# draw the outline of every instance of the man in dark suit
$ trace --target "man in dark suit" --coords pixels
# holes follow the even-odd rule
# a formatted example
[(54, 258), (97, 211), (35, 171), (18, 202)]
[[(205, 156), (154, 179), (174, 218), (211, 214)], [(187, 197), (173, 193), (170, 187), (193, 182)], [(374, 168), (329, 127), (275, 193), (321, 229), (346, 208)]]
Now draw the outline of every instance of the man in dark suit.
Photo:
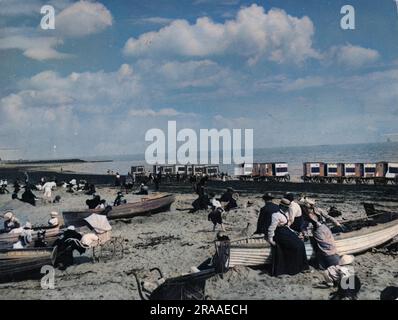
[(265, 193), (262, 198), (265, 202), (265, 206), (261, 208), (257, 224), (257, 228), (255, 233), (253, 234), (264, 234), (266, 237), (268, 228), (271, 224), (272, 214), (278, 211), (279, 211), (279, 206), (271, 201), (275, 198), (274, 197), (271, 193)]

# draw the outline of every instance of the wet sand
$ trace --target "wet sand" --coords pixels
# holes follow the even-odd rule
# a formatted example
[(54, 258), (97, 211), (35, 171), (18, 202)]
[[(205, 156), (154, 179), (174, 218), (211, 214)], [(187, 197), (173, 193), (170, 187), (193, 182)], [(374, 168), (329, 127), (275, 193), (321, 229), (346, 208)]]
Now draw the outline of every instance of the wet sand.
[[(179, 192), (170, 211), (146, 217), (138, 217), (121, 221), (111, 221), (113, 236), (124, 238), (123, 258), (120, 254), (109, 262), (92, 262), (92, 253), (88, 252), (81, 256), (76, 257), (76, 264), (64, 271), (56, 270), (55, 290), (42, 290), (38, 280), (32, 280), (0, 284), (0, 298), (5, 299), (139, 299), (136, 282), (132, 274), (133, 270), (144, 280), (156, 279), (156, 275), (148, 273), (150, 268), (159, 267), (166, 277), (174, 277), (188, 272), (192, 266), (197, 266), (214, 254), (214, 241), (216, 234), (207, 218), (208, 212), (188, 213), (182, 209), (188, 209), (195, 198), (193, 194)], [(312, 287), (321, 277), (320, 271), (313, 269), (312, 273), (273, 278), (263, 271), (244, 267), (239, 267), (231, 270), (221, 278), (217, 276), (207, 281), (206, 292), (211, 299), (327, 299), (332, 289), (316, 289)], [(390, 285), (398, 285), (398, 263), (397, 256), (369, 251), (356, 257), (354, 267), (362, 282), (363, 286), (358, 299), (378, 299), (381, 290)], [(0, 211), (12, 208), (22, 222), (28, 220), (35, 224), (41, 224), (46, 222), (51, 211), (56, 210), (60, 212), (64, 210), (82, 209), (88, 196), (81, 194), (68, 194), (63, 189), (59, 189), (52, 194), (62, 196), (61, 204), (40, 204), (34, 207), (16, 200), (11, 200), (11, 195), (0, 195)], [(242, 193), (239, 202), (240, 208), (229, 213), (225, 219), (227, 232), (231, 239), (254, 233), (259, 210), (263, 204), (259, 193)], [(343, 219), (359, 218), (365, 215), (362, 204), (364, 200), (368, 201), (372, 197), (369, 193), (363, 196), (354, 193), (324, 194), (307, 194), (317, 199), (321, 207), (328, 208), (333, 205), (343, 212)], [(98, 194), (109, 201), (113, 200), (117, 192), (115, 188), (98, 187)], [(389, 196), (378, 202), (394, 211), (398, 210), (398, 198)], [(132, 201), (139, 196), (127, 195), (128, 201)], [(251, 207), (245, 208), (248, 200), (254, 202)]]

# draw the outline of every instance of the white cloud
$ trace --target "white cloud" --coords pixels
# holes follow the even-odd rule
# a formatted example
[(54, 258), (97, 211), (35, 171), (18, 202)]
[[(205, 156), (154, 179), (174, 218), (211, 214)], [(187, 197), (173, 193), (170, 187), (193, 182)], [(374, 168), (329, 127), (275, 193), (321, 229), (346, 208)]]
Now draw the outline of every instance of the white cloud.
[[(17, 49), (22, 51), (24, 56), (36, 60), (41, 61), (53, 59), (66, 59), (74, 55), (58, 52), (57, 47), (63, 45), (65, 37), (81, 37), (100, 32), (112, 25), (112, 16), (106, 7), (100, 3), (96, 3), (81, 1), (71, 4), (66, 0), (52, 0), (47, 3), (56, 6), (55, 30), (50, 32), (49, 36), (39, 28), (29, 27), (6, 27), (1, 29), (0, 46), (0, 50)], [(36, 14), (40, 23), (41, 16), (40, 13), (40, 8), (43, 3), (36, 1), (32, 1), (32, 3), (22, 2), (18, 2), (18, 4), (11, 0), (6, 0), (3, 15), (10, 17), (15, 16), (33, 15)]]
[[(19, 90), (0, 99), (0, 136), (3, 140), (9, 137), (15, 137), (14, 145), (27, 152), (27, 156), (47, 155), (52, 145), (57, 144), (59, 152), (63, 149), (66, 154), (84, 155), (101, 153), (110, 154), (117, 150), (133, 154), (139, 145), (141, 151), (145, 142), (144, 135), (147, 130), (153, 127), (161, 128), (164, 124), (164, 117), (178, 118), (181, 124), (195, 117), (194, 113), (182, 112), (174, 108), (158, 106), (154, 97), (151, 93), (153, 83), (145, 73), (138, 74), (132, 66), (125, 64), (113, 72), (74, 72), (64, 76), (51, 70), (41, 72), (18, 83)], [(165, 77), (156, 82), (155, 87), (165, 79)], [(166, 95), (166, 89), (162, 89), (161, 96)], [(161, 79), (161, 73), (156, 75)]]
[(380, 55), (377, 50), (372, 49), (368, 48), (364, 48), (360, 46), (356, 46), (349, 44), (345, 45), (332, 47), (326, 55), (326, 59), (333, 59), (339, 64), (354, 68), (358, 68), (363, 66), (369, 64), (376, 62), (380, 57)]
[(175, 20), (169, 25), (162, 28), (158, 31), (145, 33), (136, 38), (130, 38), (126, 43), (123, 50), (126, 55), (135, 56), (155, 56), (164, 55), (194, 57), (202, 57), (229, 54), (233, 54), (245, 57), (250, 64), (254, 64), (259, 60), (263, 58), (280, 63), (287, 62), (300, 63), (310, 58), (320, 58), (319, 54), (312, 46), (312, 37), (314, 33), (314, 27), (312, 21), (307, 17), (298, 18), (290, 16), (283, 10), (271, 9), (267, 14), (262, 7), (254, 4), (249, 7), (241, 9), (234, 20), (228, 20), (223, 23), (217, 23), (206, 17), (199, 18), (192, 26), (187, 20)]
[(152, 109), (133, 109), (128, 112), (129, 116), (136, 117), (162, 117), (166, 116), (166, 117), (182, 115), (184, 113), (181, 113), (172, 108), (166, 108), (156, 111)]
[(261, 90), (277, 90), (283, 92), (298, 91), (311, 88), (322, 87), (328, 84), (331, 84), (335, 81), (331, 78), (329, 78), (318, 76), (314, 76), (310, 75), (305, 77), (293, 79), (283, 75), (278, 75), (265, 78), (255, 82), (256, 89)]
[(79, 1), (61, 11), (56, 17), (56, 30), (63, 35), (73, 37), (81, 37), (100, 32), (112, 25), (112, 16), (110, 12), (103, 4), (99, 3), (83, 1)]
[(146, 17), (148, 18), (144, 18), (136, 19), (134, 21), (135, 23), (152, 24), (165, 25), (170, 23), (174, 20), (170, 18), (160, 17)]
[(31, 16), (40, 13), (41, 2), (38, 0), (31, 0), (27, 2), (19, 0), (0, 0), (0, 16), (8, 16), (12, 17), (21, 16)]
[(173, 86), (178, 88), (201, 87), (206, 87), (219, 86), (221, 81), (228, 82), (228, 76), (230, 76), (227, 70), (221, 67), (216, 63), (210, 60), (201, 60), (197, 61), (184, 61), (186, 62), (173, 61), (167, 62), (161, 65), (158, 70), (162, 77), (170, 81)]
[(41, 61), (51, 59), (63, 59), (71, 56), (71, 55), (59, 52), (53, 48), (64, 43), (62, 40), (54, 37), (32, 37), (21, 35), (12, 35), (0, 39), (0, 50), (11, 49), (17, 49), (22, 50), (24, 55), (29, 58)]

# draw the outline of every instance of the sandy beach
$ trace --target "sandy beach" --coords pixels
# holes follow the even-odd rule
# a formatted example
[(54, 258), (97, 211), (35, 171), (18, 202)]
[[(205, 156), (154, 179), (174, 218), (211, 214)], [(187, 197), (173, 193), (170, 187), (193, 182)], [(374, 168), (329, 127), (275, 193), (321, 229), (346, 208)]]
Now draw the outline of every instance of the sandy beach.
[[(41, 290), (39, 279), (0, 284), (0, 296), (4, 299), (139, 299), (136, 282), (131, 272), (135, 272), (144, 280), (155, 279), (156, 275), (148, 273), (150, 268), (159, 267), (167, 278), (181, 275), (189, 272), (192, 266), (197, 266), (214, 254), (214, 241), (216, 234), (207, 218), (208, 212), (187, 213), (196, 196), (188, 193), (176, 193), (176, 200), (169, 211), (146, 217), (139, 217), (111, 222), (113, 236), (124, 238), (123, 254), (119, 253), (114, 259), (106, 262), (93, 262), (91, 251), (76, 257), (75, 264), (64, 271), (56, 270), (55, 290)], [(207, 281), (206, 292), (210, 299), (327, 299), (333, 290), (312, 288), (321, 278), (321, 272), (312, 268), (312, 272), (293, 276), (271, 277), (264, 270), (239, 267), (231, 270), (222, 277), (217, 276)], [(373, 250), (357, 256), (353, 266), (363, 284), (358, 299), (379, 299), (380, 291), (386, 287), (398, 284), (398, 257), (396, 253), (386, 254)], [(36, 207), (11, 199), (11, 195), (0, 195), (0, 211), (12, 209), (22, 222), (29, 221), (35, 224), (45, 224), (52, 210), (61, 211), (85, 208), (85, 200), (90, 197), (83, 194), (70, 194), (59, 188), (53, 194), (61, 196), (61, 204), (44, 204), (39, 201)], [(251, 235), (255, 230), (259, 210), (263, 204), (260, 193), (240, 193), (239, 208), (228, 213), (225, 219), (228, 236), (232, 239)], [(353, 219), (365, 216), (362, 201), (371, 199), (372, 195), (368, 194), (361, 196), (354, 193), (341, 193), (337, 194), (309, 194), (316, 199), (321, 207), (328, 208), (333, 205), (343, 213), (342, 219)], [(117, 189), (108, 187), (97, 187), (97, 194), (111, 202), (115, 197)], [(395, 196), (392, 200), (375, 201), (393, 211), (398, 210), (398, 200)], [(139, 196), (129, 194), (125, 196), (128, 202), (136, 200)], [(253, 202), (251, 206), (247, 207), (247, 201)], [(40, 192), (36, 191), (37, 196), (41, 196)]]

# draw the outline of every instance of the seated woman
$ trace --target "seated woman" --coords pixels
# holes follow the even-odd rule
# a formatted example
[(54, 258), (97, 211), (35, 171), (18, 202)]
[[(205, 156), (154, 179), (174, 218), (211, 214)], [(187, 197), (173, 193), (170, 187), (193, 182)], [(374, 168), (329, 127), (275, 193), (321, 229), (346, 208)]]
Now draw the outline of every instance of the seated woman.
[(86, 185), (88, 186), (84, 187), (86, 188), (85, 193), (87, 195), (92, 195), (96, 193), (96, 189), (94, 184), (92, 184), (88, 185), (88, 182)]
[(191, 214), (200, 210), (207, 210), (210, 203), (209, 197), (207, 193), (207, 189), (203, 188), (203, 191), (199, 194), (197, 199), (195, 199), (192, 203), (192, 207), (193, 207), (190, 211)]
[(58, 212), (54, 211), (50, 213), (50, 219), (48, 221), (48, 226), (51, 227), (55, 227), (59, 225), (58, 214)]
[(13, 212), (9, 211), (5, 213), (3, 219), (4, 217), (4, 229), (3, 229), (6, 233), (10, 232), (14, 229), (19, 229), (21, 226), (18, 219), (15, 216)]
[(33, 206), (37, 205), (36, 204), (36, 200), (37, 200), (36, 196), (32, 193), (30, 186), (26, 185), (25, 187), (25, 191), (22, 195), (20, 200), (23, 202), (25, 202), (31, 204)]
[(337, 253), (335, 242), (333, 235), (330, 229), (325, 224), (320, 222), (320, 220), (313, 210), (304, 210), (303, 213), (304, 219), (309, 222), (309, 228), (312, 228), (313, 243), (315, 250), (316, 258), (318, 266), (323, 269), (326, 269), (334, 265), (339, 265), (340, 256)]
[(32, 232), (32, 226), (30, 222), (26, 222), (25, 226), (24, 226), (22, 231), (21, 234), (20, 234), (17, 242), (13, 244), (13, 249), (23, 249), (27, 247), (33, 241)]
[(279, 205), (279, 211), (272, 214), (272, 220), (268, 230), (268, 241), (273, 247), (273, 254), (272, 252), (273, 262), (272, 275), (277, 276), (285, 274), (294, 275), (299, 273), (309, 268), (305, 249), (304, 242), (299, 238), (295, 232), (291, 230), (288, 226), (289, 221), (288, 212), (290, 201), (284, 198), (283, 198)]
[(73, 251), (76, 250), (81, 254), (85, 252), (86, 250), (81, 244), (82, 235), (76, 231), (74, 226), (69, 226), (59, 238), (55, 241), (54, 246), (57, 246), (58, 250), (57, 251), (57, 255), (55, 265), (61, 269), (59, 270), (65, 270), (69, 266), (73, 264), (74, 260), (73, 255)]
[(102, 199), (95, 209), (99, 210), (98, 209), (104, 210), (106, 207), (106, 200), (104, 199)]
[(221, 202), (225, 202), (227, 203), (224, 207), (225, 210), (228, 211), (232, 209), (237, 208), (237, 198), (238, 198), (237, 194), (232, 187), (228, 187), (226, 192), (223, 194), (219, 200)]
[(97, 195), (96, 195), (92, 198), (94, 199), (90, 199), (86, 200), (86, 203), (89, 209), (94, 209), (99, 205), (101, 201), (101, 197)]
[(123, 194), (121, 193), (123, 192), (119, 192), (118, 191), (117, 196), (114, 202), (113, 206), (119, 206), (123, 204), (126, 204), (127, 202), (124, 198)]

